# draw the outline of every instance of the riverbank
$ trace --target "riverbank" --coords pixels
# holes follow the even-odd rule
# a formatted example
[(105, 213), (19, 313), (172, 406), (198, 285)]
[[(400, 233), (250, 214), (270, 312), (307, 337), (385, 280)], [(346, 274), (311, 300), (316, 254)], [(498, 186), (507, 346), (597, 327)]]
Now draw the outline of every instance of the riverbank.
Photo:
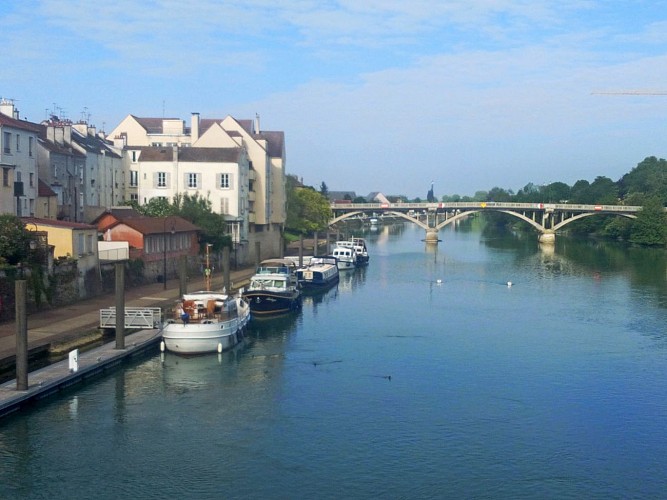
[[(99, 328), (99, 310), (113, 306), (115, 302), (115, 294), (108, 294), (84, 300), (61, 308), (37, 312), (29, 315), (27, 319), (29, 371), (40, 368), (59, 360), (73, 349), (84, 349), (99, 345), (112, 336), (114, 332), (106, 332)], [(163, 283), (158, 283), (131, 288), (125, 291), (125, 302), (127, 307), (159, 307), (167, 310), (179, 296), (179, 280), (169, 280), (165, 291)], [(0, 383), (15, 378), (16, 344), (16, 322), (0, 323)], [(246, 285), (254, 271), (253, 267), (230, 272), (230, 280), (234, 291)], [(188, 282), (187, 286), (190, 291), (204, 289), (206, 284), (202, 277)], [(212, 289), (221, 289), (223, 285), (223, 276), (213, 276)]]

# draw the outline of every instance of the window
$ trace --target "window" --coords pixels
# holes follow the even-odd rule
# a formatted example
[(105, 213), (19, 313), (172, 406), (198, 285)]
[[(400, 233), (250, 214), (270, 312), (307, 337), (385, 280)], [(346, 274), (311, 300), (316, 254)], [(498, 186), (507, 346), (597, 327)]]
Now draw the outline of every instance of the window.
[(10, 154), (11, 152), (10, 144), (11, 138), (11, 133), (5, 131), (3, 135), (4, 153)]
[(133, 201), (137, 201), (138, 203), (138, 194), (134, 193), (130, 194), (130, 200)]
[(132, 151), (132, 162), (135, 163), (136, 163), (137, 159), (137, 153), (136, 151)]
[(219, 187), (223, 189), (228, 189), (231, 187), (230, 184), (230, 175), (226, 173), (224, 173), (220, 175), (220, 185)]
[(229, 214), (229, 199), (227, 198), (222, 198), (220, 199), (221, 203), (221, 214)]
[(135, 171), (131, 170), (130, 173), (130, 187), (137, 187), (138, 185), (138, 171)]
[(3, 168), (2, 177), (2, 183), (3, 187), (8, 187), (9, 185), (9, 168)]
[(20, 171), (16, 171), (16, 182), (21, 182), (22, 180), (22, 173)]
[(79, 233), (78, 235), (77, 233), (77, 255), (81, 257), (84, 253), (84, 234)]
[(29, 147), (29, 156), (32, 157), (33, 155), (33, 137), (29, 137), (29, 141), (28, 145)]
[(20, 136), (21, 135), (17, 134), (16, 139), (16, 150), (17, 152), (20, 151)]
[(166, 172), (158, 172), (157, 175), (157, 187), (159, 187), (163, 188), (167, 187), (166, 182)]
[(29, 176), (29, 185), (30, 187), (34, 187), (34, 173), (30, 173)]
[(190, 188), (198, 188), (198, 174), (194, 173), (187, 173), (186, 175), (187, 183), (187, 187)]

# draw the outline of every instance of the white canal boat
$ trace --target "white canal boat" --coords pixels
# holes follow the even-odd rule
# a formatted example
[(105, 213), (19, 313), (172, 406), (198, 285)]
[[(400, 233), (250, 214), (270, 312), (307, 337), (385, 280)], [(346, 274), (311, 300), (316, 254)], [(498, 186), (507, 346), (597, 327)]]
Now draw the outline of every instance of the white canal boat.
[(369, 263), (369, 255), (366, 243), (364, 238), (353, 237), (349, 240), (339, 241), (335, 242), (337, 247), (346, 247), (354, 249), (356, 254), (356, 266), (358, 267), (366, 265)]
[(357, 256), (356, 252), (354, 248), (349, 246), (340, 246), (336, 245), (332, 251), (332, 255), (337, 259), (338, 265), (339, 270), (352, 270), (356, 268), (357, 264)]
[(179, 354), (200, 354), (224, 351), (233, 347), (242, 339), (244, 329), (250, 318), (250, 309), (248, 303), (241, 296), (231, 297), (223, 292), (202, 291), (185, 294), (177, 305), (174, 318), (166, 321), (162, 333), (163, 342), (160, 348)]

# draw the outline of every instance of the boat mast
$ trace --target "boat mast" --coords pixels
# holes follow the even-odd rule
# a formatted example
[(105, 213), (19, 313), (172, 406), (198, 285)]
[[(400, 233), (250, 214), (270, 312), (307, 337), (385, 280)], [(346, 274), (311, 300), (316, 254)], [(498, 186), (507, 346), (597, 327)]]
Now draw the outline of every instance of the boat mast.
[(210, 258), (209, 259), (211, 243), (207, 243), (206, 246), (206, 267), (204, 272), (205, 274), (206, 287), (206, 291), (210, 291), (211, 289), (211, 279)]

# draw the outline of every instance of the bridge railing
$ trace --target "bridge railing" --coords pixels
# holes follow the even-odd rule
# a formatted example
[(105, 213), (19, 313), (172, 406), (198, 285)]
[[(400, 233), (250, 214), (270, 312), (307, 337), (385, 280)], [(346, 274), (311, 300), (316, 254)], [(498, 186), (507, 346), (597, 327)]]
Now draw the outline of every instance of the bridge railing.
[(548, 211), (552, 210), (586, 212), (608, 212), (625, 213), (641, 211), (642, 207), (638, 206), (610, 205), (590, 205), (582, 204), (524, 203), (484, 201), (480, 202), (458, 202), (416, 203), (331, 203), (331, 209), (335, 211), (384, 211), (391, 210), (398, 211), (421, 210), (472, 210), (495, 209)]

